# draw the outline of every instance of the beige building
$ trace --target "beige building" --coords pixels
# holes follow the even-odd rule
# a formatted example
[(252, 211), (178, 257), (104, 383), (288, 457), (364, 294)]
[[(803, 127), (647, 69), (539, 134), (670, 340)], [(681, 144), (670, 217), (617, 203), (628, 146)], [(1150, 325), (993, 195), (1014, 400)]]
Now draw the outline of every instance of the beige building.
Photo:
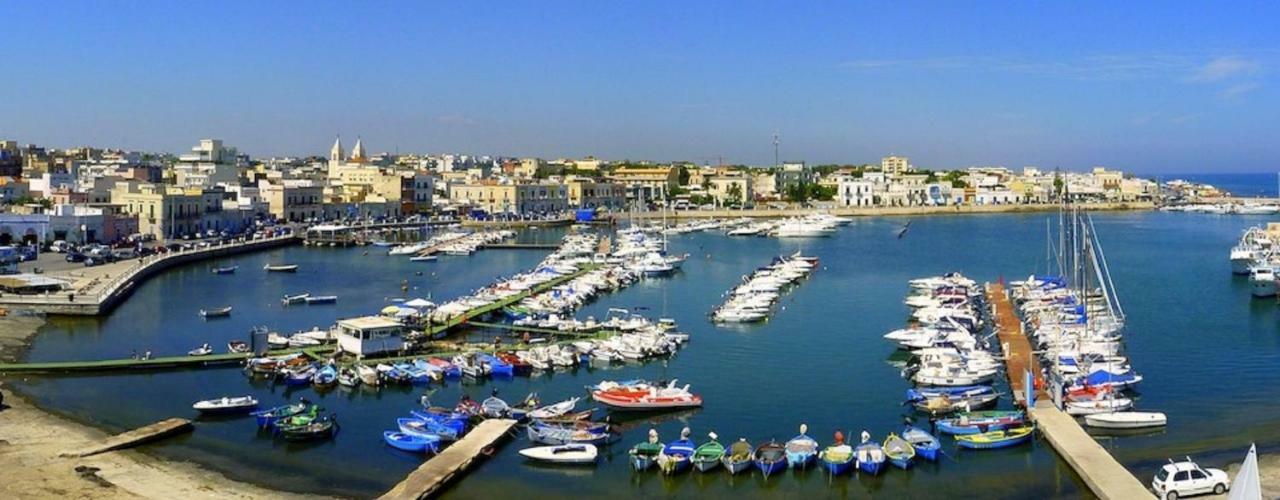
[(907, 157), (891, 155), (882, 158), (881, 169), (886, 175), (899, 175), (909, 173), (914, 170)]
[[(224, 191), (198, 188), (181, 188), (173, 186), (132, 182), (119, 182), (112, 191), (111, 204), (119, 206), (123, 213), (137, 216), (138, 232), (145, 234), (151, 234), (158, 238), (174, 238), (201, 233), (210, 230), (218, 231), (239, 229), (246, 221), (230, 220), (223, 210)], [(239, 213), (231, 215), (238, 218)]]
[(324, 218), (323, 197), (323, 188), (309, 181), (301, 180), (285, 180), (278, 183), (263, 181), (259, 182), (259, 190), (261, 198), (267, 203), (271, 215), (278, 220), (284, 220), (292, 222), (300, 222), (312, 219), (318, 220)]
[(612, 182), (597, 182), (590, 179), (572, 178), (566, 180), (568, 206), (576, 208), (598, 208), (612, 210), (623, 210), (626, 206), (626, 187), (620, 183)]
[(466, 184), (450, 186), (449, 198), (453, 203), (470, 205), (483, 209), (491, 214), (503, 213), (525, 215), (541, 213), (551, 213), (562, 212), (568, 209), (568, 187), (563, 184), (535, 183), (537, 184)]
[(626, 185), (628, 192), (628, 198), (638, 200), (655, 201), (665, 199), (673, 188), (678, 186), (679, 172), (676, 167), (659, 167), (621, 168), (616, 170), (609, 176), (610, 180)]
[(746, 203), (754, 199), (753, 182), (753, 176), (737, 173), (713, 176), (707, 179), (708, 186), (707, 193), (722, 204)]

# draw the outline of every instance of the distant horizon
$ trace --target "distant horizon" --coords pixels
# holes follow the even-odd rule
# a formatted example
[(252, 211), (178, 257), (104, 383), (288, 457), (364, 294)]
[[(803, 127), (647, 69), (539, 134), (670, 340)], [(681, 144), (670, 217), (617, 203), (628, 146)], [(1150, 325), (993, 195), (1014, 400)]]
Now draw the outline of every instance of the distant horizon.
[(1240, 8), (1148, 2), (1047, 5), (1000, 2), (980, 6), (906, 2), (891, 4), (788, 4), (714, 1), (663, 6), (562, 1), (503, 5), (316, 2), (301, 10), (293, 5), (230, 0), (196, 16), (187, 3), (16, 3), (8, 6), (10, 68), (21, 68), (20, 76), (0, 80), (0, 94), (9, 97), (0, 137), (47, 145), (75, 143), (180, 154), (202, 137), (213, 135), (258, 158), (327, 151), (334, 136), (363, 137), (371, 151), (454, 151), (514, 157), (640, 159), (759, 165), (773, 164), (773, 133), (780, 133), (780, 156), (819, 164), (903, 154), (923, 169), (950, 170), (976, 165), (1036, 166), (1082, 172), (1096, 165), (1149, 176), (1158, 172), (1266, 172), (1279, 162), (1280, 44), (1268, 21), (1280, 17), (1280, 4), (1261, 2)]

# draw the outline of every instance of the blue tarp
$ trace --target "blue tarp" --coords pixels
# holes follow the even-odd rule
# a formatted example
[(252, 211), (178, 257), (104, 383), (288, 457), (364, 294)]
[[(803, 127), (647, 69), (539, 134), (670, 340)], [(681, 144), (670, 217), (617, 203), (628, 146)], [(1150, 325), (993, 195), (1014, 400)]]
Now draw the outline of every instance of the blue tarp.
[(596, 210), (594, 209), (578, 209), (575, 213), (575, 218), (577, 222), (591, 222), (595, 220)]

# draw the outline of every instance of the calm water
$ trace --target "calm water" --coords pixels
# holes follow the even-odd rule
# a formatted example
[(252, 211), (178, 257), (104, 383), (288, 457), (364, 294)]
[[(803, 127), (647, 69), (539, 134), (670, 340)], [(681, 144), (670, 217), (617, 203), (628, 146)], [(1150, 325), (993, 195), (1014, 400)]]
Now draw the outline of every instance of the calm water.
[[(515, 452), (527, 443), (521, 436), (447, 493), (467, 498), (521, 491), (533, 496), (723, 496), (876, 495), (888, 497), (1075, 497), (1081, 487), (1045, 443), (1004, 451), (964, 452), (947, 445), (948, 459), (907, 472), (892, 470), (880, 478), (828, 478), (815, 470), (761, 481), (759, 475), (691, 474), (674, 478), (630, 472), (625, 451), (653, 425), (670, 440), (687, 424), (700, 440), (712, 429), (726, 442), (743, 436), (754, 442), (789, 439), (803, 421), (822, 443), (838, 428), (854, 435), (865, 428), (879, 439), (901, 425), (901, 395), (908, 385), (888, 361), (894, 350), (880, 335), (904, 324), (906, 279), (956, 270), (980, 280), (1015, 279), (1046, 270), (1044, 214), (916, 217), (905, 239), (895, 238), (903, 218), (859, 219), (831, 238), (814, 240), (732, 239), (715, 233), (672, 236), (672, 251), (693, 253), (681, 275), (642, 283), (593, 303), (579, 314), (602, 317), (608, 307), (647, 308), (647, 315), (675, 318), (694, 339), (671, 360), (471, 385), (449, 384), (432, 395), (435, 402), (449, 405), (463, 393), (482, 399), (495, 387), (510, 400), (536, 390), (548, 401), (583, 394), (582, 386), (605, 379), (676, 378), (692, 384), (707, 402), (701, 411), (654, 420), (631, 421), (622, 442), (602, 450), (602, 460), (594, 470), (529, 466)], [(1094, 215), (1129, 319), (1128, 348), (1135, 368), (1145, 376), (1138, 406), (1167, 412), (1172, 422), (1164, 433), (1102, 440), (1141, 480), (1147, 480), (1165, 457), (1193, 454), (1220, 465), (1237, 458), (1252, 439), (1267, 451), (1280, 445), (1275, 429), (1280, 417), (1280, 330), (1274, 301), (1251, 300), (1245, 280), (1231, 276), (1226, 254), (1244, 228), (1268, 218), (1149, 212)], [(261, 323), (285, 331), (327, 325), (339, 318), (378, 311), (409, 280), (409, 295), (447, 299), (536, 264), (546, 251), (490, 250), (431, 263), (413, 263), (372, 250), (291, 248), (174, 269), (148, 282), (108, 318), (52, 320), (33, 343), (30, 360), (83, 359), (128, 356), (135, 348), (172, 356), (207, 341), (219, 347)], [(269, 406), (303, 394), (338, 413), (344, 427), (333, 442), (288, 445), (257, 434), (251, 420), (202, 421), (194, 434), (151, 447), (156, 454), (206, 463), (231, 476), (289, 490), (367, 497), (387, 490), (422, 460), (385, 447), (380, 434), (417, 403), (420, 390), (334, 391), (323, 395), (250, 382), (235, 368), (152, 374), (30, 379), (21, 385), (39, 403), (117, 431), (171, 416), (192, 416), (191, 401), (226, 394), (252, 393)], [(705, 317), (738, 278), (776, 255), (798, 250), (821, 257), (821, 269), (782, 299), (774, 317), (765, 325), (717, 329)], [(281, 308), (279, 296), (304, 290), (341, 296), (337, 305)], [(234, 305), (232, 318), (206, 322), (195, 315), (199, 307)], [(258, 270), (266, 262), (300, 263), (298, 274), (265, 274)], [(210, 267), (235, 263), (242, 269), (234, 276), (211, 276)], [(556, 240), (559, 231), (542, 229), (521, 235), (528, 240)]]

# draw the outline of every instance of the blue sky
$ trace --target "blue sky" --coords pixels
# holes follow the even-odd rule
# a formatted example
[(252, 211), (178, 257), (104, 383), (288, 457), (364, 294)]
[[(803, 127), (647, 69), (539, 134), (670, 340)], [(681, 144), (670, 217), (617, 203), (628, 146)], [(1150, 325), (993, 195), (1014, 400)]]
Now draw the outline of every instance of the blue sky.
[(350, 143), (360, 134), (371, 151), (461, 152), (548, 157), (570, 156), (772, 164), (771, 133), (780, 132), (782, 157), (810, 162), (871, 162), (888, 153), (909, 155), (920, 168), (990, 165), (1082, 168), (1103, 165), (1146, 173), (1277, 171), (1280, 167), (1276, 69), (1280, 68), (1279, 3), (1101, 2), (555, 2), (6, 2), (0, 44), (8, 72), (0, 80), (0, 137), (54, 146), (93, 145), (182, 152), (202, 137), (218, 137), (252, 155), (324, 154), (337, 133)]

